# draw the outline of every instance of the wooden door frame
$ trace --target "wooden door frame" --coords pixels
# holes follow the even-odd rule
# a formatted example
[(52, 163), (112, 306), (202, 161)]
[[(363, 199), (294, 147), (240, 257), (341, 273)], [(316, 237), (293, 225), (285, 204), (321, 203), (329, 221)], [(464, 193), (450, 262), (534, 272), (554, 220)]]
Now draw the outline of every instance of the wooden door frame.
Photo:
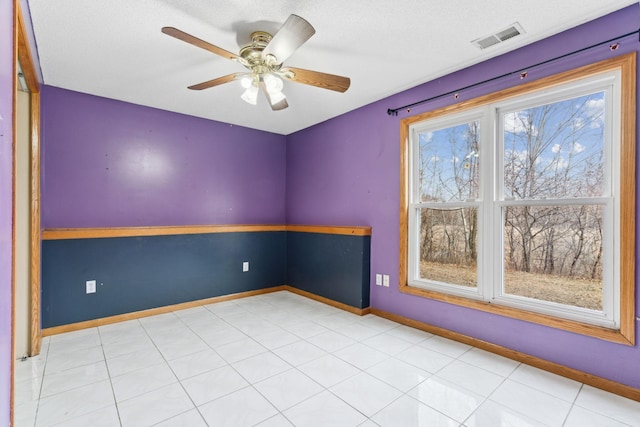
[[(41, 248), (40, 201), (41, 184), (40, 161), (40, 88), (30, 47), (22, 11), (18, 0), (14, 0), (16, 57), (20, 63), (30, 95), (30, 140), (31, 144), (30, 163), (30, 294), (30, 346), (29, 355), (34, 356), (40, 353), (41, 343), (40, 301)], [(14, 103), (17, 96), (14, 92)], [(15, 235), (15, 221), (14, 223), (14, 237)], [(17, 85), (13, 90), (17, 90)], [(16, 172), (14, 170), (14, 180)]]

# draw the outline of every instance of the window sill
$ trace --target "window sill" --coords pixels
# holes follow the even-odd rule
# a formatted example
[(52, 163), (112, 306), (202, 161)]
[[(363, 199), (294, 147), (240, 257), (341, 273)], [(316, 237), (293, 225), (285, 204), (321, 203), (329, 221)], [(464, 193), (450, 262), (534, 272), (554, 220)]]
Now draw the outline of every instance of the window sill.
[(477, 310), (554, 328), (592, 337), (620, 344), (631, 346), (635, 346), (635, 340), (634, 325), (632, 321), (627, 325), (623, 324), (620, 330), (615, 330), (533, 312), (452, 295), (445, 294), (411, 286), (405, 284), (401, 284), (398, 289), (404, 293)]

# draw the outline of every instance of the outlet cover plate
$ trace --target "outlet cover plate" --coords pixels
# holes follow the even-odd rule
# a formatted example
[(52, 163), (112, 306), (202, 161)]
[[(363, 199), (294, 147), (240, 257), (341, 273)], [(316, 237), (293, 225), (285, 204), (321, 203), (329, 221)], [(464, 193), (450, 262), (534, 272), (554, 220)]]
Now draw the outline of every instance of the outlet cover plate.
[(97, 292), (96, 291), (96, 280), (89, 280), (87, 281), (86, 282), (86, 293), (88, 294)]

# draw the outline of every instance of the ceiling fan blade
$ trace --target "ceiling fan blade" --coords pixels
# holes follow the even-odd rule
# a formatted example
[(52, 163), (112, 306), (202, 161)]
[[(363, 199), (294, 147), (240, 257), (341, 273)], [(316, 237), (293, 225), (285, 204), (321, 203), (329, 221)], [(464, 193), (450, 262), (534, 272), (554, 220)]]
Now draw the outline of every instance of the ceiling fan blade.
[(285, 109), (289, 106), (285, 98), (277, 103), (273, 104), (270, 103), (270, 105), (273, 111), (277, 111)]
[(173, 27), (163, 27), (160, 31), (175, 38), (201, 48), (227, 59), (233, 60), (244, 64), (245, 60), (237, 55), (203, 40), (177, 29)]
[(259, 85), (262, 92), (265, 96), (271, 107), (272, 111), (277, 111), (282, 110), (288, 108), (288, 104), (285, 97), (275, 103), (267, 89), (265, 83), (261, 81)]
[(287, 67), (280, 70), (278, 74), (287, 79), (296, 82), (344, 93), (350, 86), (350, 78), (331, 74), (297, 68), (291, 67)]
[(197, 84), (188, 87), (188, 89), (195, 90), (201, 90), (209, 88), (216, 86), (233, 81), (246, 74), (247, 73), (235, 73), (224, 76)]
[(273, 64), (281, 64), (299, 47), (306, 42), (309, 38), (315, 34), (315, 30), (311, 24), (304, 19), (296, 15), (291, 14), (266, 47), (263, 52), (265, 58), (273, 57)]

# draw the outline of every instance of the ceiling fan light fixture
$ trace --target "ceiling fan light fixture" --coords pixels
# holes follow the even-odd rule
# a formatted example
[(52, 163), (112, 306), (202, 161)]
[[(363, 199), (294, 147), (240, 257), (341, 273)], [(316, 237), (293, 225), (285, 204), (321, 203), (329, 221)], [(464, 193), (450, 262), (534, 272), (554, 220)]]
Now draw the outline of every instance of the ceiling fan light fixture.
[(241, 99), (248, 103), (252, 105), (257, 105), (257, 101), (258, 93), (259, 92), (258, 87), (252, 84), (253, 85), (249, 86), (241, 96)]
[(272, 96), (281, 92), (284, 86), (282, 79), (275, 75), (270, 73), (271, 74), (266, 74), (263, 78), (266, 88), (270, 95)]
[(254, 86), (254, 79), (252, 76), (246, 75), (240, 79), (241, 86), (246, 89), (250, 88), (253, 84)]

